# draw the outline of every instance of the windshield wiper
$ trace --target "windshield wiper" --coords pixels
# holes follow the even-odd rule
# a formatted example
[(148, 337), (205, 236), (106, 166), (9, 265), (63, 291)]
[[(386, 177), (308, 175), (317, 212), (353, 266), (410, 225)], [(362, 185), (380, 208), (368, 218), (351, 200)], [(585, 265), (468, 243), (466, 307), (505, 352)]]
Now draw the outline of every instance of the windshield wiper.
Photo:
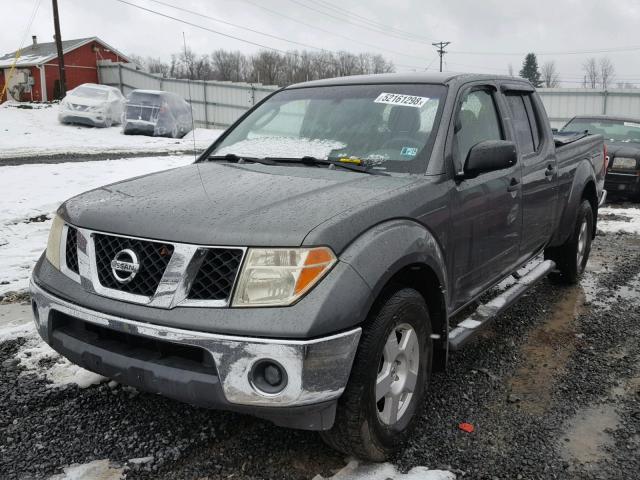
[(257, 163), (265, 165), (278, 165), (275, 161), (267, 158), (263, 158), (244, 156), (239, 156), (233, 153), (230, 153), (225, 155), (214, 155), (207, 157), (207, 161), (222, 161), (222, 160), (241, 164), (246, 162)]
[(307, 165), (326, 165), (330, 168), (335, 167), (341, 167), (348, 170), (375, 175), (388, 175), (388, 174), (380, 171), (371, 169), (367, 166), (342, 162), (334, 160), (319, 159), (312, 156), (304, 156), (295, 158), (280, 157), (268, 157), (264, 159), (289, 163), (301, 163)]

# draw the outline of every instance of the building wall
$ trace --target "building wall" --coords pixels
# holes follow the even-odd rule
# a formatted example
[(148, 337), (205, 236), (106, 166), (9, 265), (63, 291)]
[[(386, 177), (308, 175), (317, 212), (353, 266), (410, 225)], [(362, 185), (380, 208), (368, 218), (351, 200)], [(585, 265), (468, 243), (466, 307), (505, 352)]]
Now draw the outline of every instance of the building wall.
[[(66, 83), (67, 90), (72, 89), (83, 83), (98, 83), (98, 79), (97, 60), (110, 60), (116, 62), (128, 61), (111, 51), (99, 42), (93, 41), (64, 55)], [(55, 83), (59, 78), (58, 61), (55, 59), (45, 64), (46, 76), (46, 86), (47, 100), (54, 100)], [(37, 76), (36, 81), (38, 94), (41, 95), (40, 82), (40, 76), (39, 72), (32, 72), (32, 75)]]

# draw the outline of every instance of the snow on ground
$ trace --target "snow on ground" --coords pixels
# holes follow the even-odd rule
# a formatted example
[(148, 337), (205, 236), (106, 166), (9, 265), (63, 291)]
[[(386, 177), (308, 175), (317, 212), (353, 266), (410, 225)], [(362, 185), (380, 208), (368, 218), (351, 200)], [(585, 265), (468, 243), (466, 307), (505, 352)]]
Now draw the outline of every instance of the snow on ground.
[(84, 369), (70, 362), (59, 354), (45, 343), (34, 330), (33, 334), (27, 337), (27, 341), (21, 346), (15, 357), (25, 369), (26, 374), (32, 373), (51, 382), (50, 387), (56, 387), (71, 384), (76, 384), (81, 388), (86, 388), (92, 385), (100, 383), (107, 378)]
[(109, 460), (105, 459), (103, 460), (97, 460), (84, 464), (74, 464), (63, 469), (64, 473), (55, 475), (49, 478), (49, 480), (119, 480), (125, 478), (123, 467), (111, 466)]
[(418, 466), (413, 468), (405, 474), (398, 472), (396, 468), (390, 463), (376, 464), (360, 464), (357, 460), (352, 460), (346, 466), (333, 476), (327, 479), (318, 475), (312, 480), (456, 480), (456, 475), (451, 472), (440, 470), (430, 470), (425, 467)]
[(599, 209), (598, 229), (607, 232), (622, 232), (636, 234), (640, 234), (640, 208), (624, 208), (607, 207)]
[(0, 294), (15, 290), (27, 289), (29, 275), (36, 261), (46, 246), (47, 239), (53, 213), (63, 201), (70, 197), (96, 187), (127, 178), (152, 172), (185, 165), (194, 161), (192, 156), (162, 156), (102, 161), (49, 164), (35, 164), (0, 167), (0, 179), (2, 179), (2, 193), (0, 197)]
[[(16, 108), (17, 103), (5, 102), (0, 108), (0, 164), (3, 158), (11, 158), (63, 154), (72, 154), (76, 156), (85, 154), (106, 153), (116, 156), (131, 152), (147, 152), (151, 154), (166, 152), (187, 152), (193, 150), (193, 136), (191, 132), (181, 139), (122, 134), (120, 125), (107, 128), (97, 128), (74, 125), (62, 125), (57, 120), (58, 106), (45, 104), (19, 104), (35, 108)], [(212, 143), (223, 131), (197, 128), (195, 132), (197, 150), (201, 151)]]
[(82, 389), (102, 382), (106, 378), (81, 368), (73, 364), (61, 356), (47, 345), (40, 337), (35, 328), (34, 322), (29, 319), (26, 323), (22, 320), (21, 322), (0, 322), (0, 343), (21, 337), (26, 339), (14, 357), (19, 365), (25, 368), (24, 374), (35, 374), (39, 377), (48, 380), (51, 388), (72, 384), (76, 384)]

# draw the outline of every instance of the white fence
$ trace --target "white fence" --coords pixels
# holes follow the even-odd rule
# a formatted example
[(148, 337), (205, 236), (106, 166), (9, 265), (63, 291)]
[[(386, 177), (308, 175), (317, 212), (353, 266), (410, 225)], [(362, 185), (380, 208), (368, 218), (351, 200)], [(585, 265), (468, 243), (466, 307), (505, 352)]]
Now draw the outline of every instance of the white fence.
[(99, 80), (101, 84), (118, 87), (126, 96), (131, 90), (138, 89), (163, 90), (178, 94), (188, 102), (190, 97), (196, 126), (211, 128), (228, 126), (256, 103), (278, 88), (277, 86), (269, 86), (258, 84), (212, 81), (204, 81), (167, 78), (137, 70), (130, 64), (115, 63), (108, 61), (99, 61), (98, 66)]
[[(125, 95), (134, 89), (147, 89), (171, 91), (188, 100), (191, 95), (195, 122), (198, 126), (211, 127), (224, 127), (229, 125), (256, 103), (279, 87), (258, 84), (212, 81), (202, 81), (167, 78), (137, 70), (130, 64), (115, 63), (108, 61), (99, 61), (98, 68), (100, 83), (118, 87)], [(622, 115), (640, 118), (640, 89), (613, 89), (609, 90), (589, 89), (542, 88), (538, 90), (544, 104), (553, 127), (560, 127), (575, 115)]]
[(553, 127), (561, 127), (572, 117), (578, 115), (616, 115), (640, 118), (640, 89), (614, 89), (608, 90), (588, 89), (543, 88), (538, 90)]

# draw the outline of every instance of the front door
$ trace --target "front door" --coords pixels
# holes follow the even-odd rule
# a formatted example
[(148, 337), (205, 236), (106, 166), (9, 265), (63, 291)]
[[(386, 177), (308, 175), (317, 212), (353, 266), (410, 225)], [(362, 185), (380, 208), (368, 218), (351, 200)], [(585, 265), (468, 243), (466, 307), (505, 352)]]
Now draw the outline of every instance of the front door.
[[(517, 164), (511, 168), (479, 174), (476, 178), (460, 180), (456, 184), (452, 208), (452, 238), (453, 250), (451, 260), (452, 281), (454, 296), (454, 309), (468, 302), (507, 273), (516, 263), (519, 250), (521, 227), (521, 166)], [(455, 120), (451, 154), (455, 165), (463, 166), (470, 150), (476, 144), (485, 140), (506, 140), (505, 131), (496, 99), (495, 89), (488, 87), (475, 87), (465, 93), (458, 104)]]

